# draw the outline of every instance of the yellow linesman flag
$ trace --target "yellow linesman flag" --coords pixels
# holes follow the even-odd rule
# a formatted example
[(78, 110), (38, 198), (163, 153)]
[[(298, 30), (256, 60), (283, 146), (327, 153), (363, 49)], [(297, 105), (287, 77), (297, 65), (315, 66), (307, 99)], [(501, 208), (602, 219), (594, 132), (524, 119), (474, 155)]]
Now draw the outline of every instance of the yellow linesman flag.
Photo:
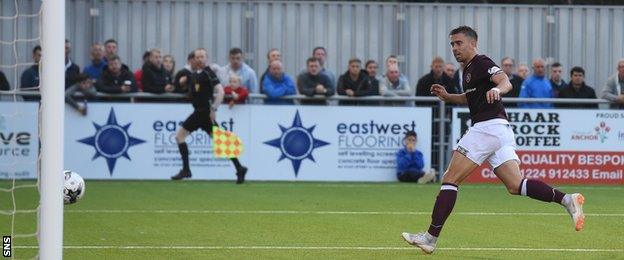
[(243, 150), (243, 144), (240, 138), (235, 134), (229, 131), (223, 130), (217, 126), (213, 126), (212, 130), (213, 144), (213, 148), (214, 156), (218, 158), (238, 158), (242, 154)]

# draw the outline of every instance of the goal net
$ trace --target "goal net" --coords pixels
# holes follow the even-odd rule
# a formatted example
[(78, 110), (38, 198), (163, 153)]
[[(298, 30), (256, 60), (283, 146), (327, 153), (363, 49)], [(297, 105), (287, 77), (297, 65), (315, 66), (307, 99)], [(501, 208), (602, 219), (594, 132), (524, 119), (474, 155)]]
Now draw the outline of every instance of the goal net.
[(3, 238), (2, 256), (20, 259), (38, 258), (43, 259), (62, 259), (62, 207), (63, 128), (64, 76), (65, 0), (2, 0), (0, 4), (0, 132), (0, 234)]

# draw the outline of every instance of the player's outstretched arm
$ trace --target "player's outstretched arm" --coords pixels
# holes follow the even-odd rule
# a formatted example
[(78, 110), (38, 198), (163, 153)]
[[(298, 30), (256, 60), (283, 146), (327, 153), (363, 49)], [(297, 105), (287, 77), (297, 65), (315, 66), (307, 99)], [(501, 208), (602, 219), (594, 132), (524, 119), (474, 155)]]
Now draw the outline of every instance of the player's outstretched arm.
[(510, 91), (512, 88), (512, 86), (507, 75), (504, 73), (497, 73), (497, 74), (491, 76), (491, 81), (497, 85), (495, 88), (493, 88), (487, 92), (486, 93), (486, 98), (488, 103), (493, 103), (493, 102), (501, 99), (501, 95), (503, 95)]
[(433, 84), (430, 89), (431, 93), (437, 96), (440, 100), (451, 103), (460, 104), (467, 104), (467, 100), (465, 94), (466, 93), (460, 94), (449, 94), (446, 90), (444, 86), (437, 84)]

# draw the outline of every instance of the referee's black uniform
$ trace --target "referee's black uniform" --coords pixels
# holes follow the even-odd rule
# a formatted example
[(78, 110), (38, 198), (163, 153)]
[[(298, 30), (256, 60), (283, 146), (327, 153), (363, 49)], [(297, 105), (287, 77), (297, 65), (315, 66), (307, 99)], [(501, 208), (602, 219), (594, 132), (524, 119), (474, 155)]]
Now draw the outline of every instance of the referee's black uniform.
[(198, 129), (202, 129), (212, 136), (212, 126), (214, 122), (210, 119), (210, 115), (214, 90), (216, 86), (220, 83), (215, 73), (208, 67), (207, 67), (200, 71), (196, 71), (190, 74), (187, 80), (187, 86), (189, 86), (189, 92), (194, 110), (194, 112), (187, 118), (183, 124), (183, 126), (187, 131), (192, 132)]
[[(194, 71), (189, 75), (186, 83), (189, 88), (189, 92), (194, 110), (192, 114), (184, 121), (182, 126), (190, 133), (198, 129), (202, 129), (212, 137), (212, 127), (217, 124), (211, 120), (210, 115), (212, 107), (212, 101), (215, 87), (220, 84), (219, 80), (214, 71), (207, 67), (199, 71)], [(178, 144), (183, 163), (183, 168), (177, 175), (170, 177), (174, 180), (191, 177), (188, 155), (188, 145), (184, 142)], [(244, 177), (248, 169), (241, 165), (237, 158), (230, 158), (236, 168), (237, 184), (244, 182)]]

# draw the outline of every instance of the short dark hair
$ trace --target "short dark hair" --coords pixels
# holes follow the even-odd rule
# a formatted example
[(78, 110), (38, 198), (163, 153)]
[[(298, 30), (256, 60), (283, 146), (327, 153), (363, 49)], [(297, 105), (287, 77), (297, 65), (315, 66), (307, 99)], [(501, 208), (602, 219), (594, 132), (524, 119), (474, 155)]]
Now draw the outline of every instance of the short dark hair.
[(501, 61), (501, 66), (502, 64), (505, 60), (511, 60), (512, 63), (515, 64), (515, 60), (512, 58), (508, 56), (504, 57)]
[(32, 52), (33, 56), (37, 51), (41, 51), (42, 49), (40, 45), (37, 45), (33, 48)]
[(237, 54), (241, 54), (242, 56), (243, 52), (240, 48), (236, 47), (233, 48), (229, 50), (229, 55), (232, 56)]
[(145, 61), (149, 58), (150, 54), (151, 56), (151, 51), (149, 50), (145, 52), (144, 53), (142, 57), (144, 62)]
[(478, 40), (478, 35), (476, 31), (470, 27), (468, 26), (459, 26), (451, 31), (449, 35), (453, 35), (461, 33), (476, 40)]
[(325, 48), (326, 47), (321, 46), (318, 46), (314, 48), (312, 54), (313, 56), (315, 52), (320, 49), (321, 50), (323, 50), (326, 54), (327, 52)]
[(107, 61), (119, 60), (119, 61), (121, 60), (119, 56), (117, 55), (113, 55), (107, 59), (109, 60)]
[(76, 75), (74, 79), (75, 82), (78, 83), (82, 82), (89, 79), (89, 76), (87, 74), (81, 73), (77, 75)]
[(195, 54), (194, 56), (195, 51), (190, 52), (187, 56), (187, 61), (191, 60), (195, 58)]
[(375, 63), (373, 64), (377, 64), (378, 63), (374, 60), (367, 60), (365, 64), (365, 67), (368, 67), (369, 65)]
[(118, 43), (115, 39), (111, 38), (107, 40), (106, 40), (104, 44), (107, 45), (105, 44), (112, 43), (116, 43), (114, 44), (118, 45)]
[(357, 58), (352, 58), (348, 61), (348, 65), (349, 64), (356, 62), (360, 64), (361, 64), (361, 60)]
[(412, 136), (417, 138), (417, 135), (415, 131), (411, 130), (410, 130), (405, 133), (405, 137), (403, 138), (406, 138)]
[(551, 66), (552, 67), (562, 67), (562, 64), (558, 62), (554, 62)]
[(275, 48), (271, 48), (267, 53), (267, 59), (271, 58), (270, 57), (271, 52), (277, 51), (278, 53), (279, 51), (279, 49)]
[(319, 62), (320, 64), (320, 60), (318, 58), (314, 57), (309, 57), (306, 61), (306, 65), (312, 62)]
[(578, 66), (576, 66), (572, 68), (570, 72), (570, 76), (572, 76), (575, 72), (580, 73), (582, 73), (584, 77), (585, 73), (585, 72), (583, 68)]

